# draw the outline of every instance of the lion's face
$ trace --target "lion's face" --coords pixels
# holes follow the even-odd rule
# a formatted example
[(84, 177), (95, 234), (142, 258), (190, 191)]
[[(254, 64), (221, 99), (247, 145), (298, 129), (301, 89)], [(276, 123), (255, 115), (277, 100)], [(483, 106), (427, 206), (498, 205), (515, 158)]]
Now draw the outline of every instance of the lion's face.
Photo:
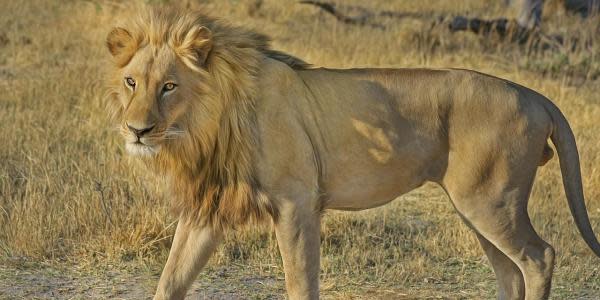
[(122, 69), (122, 84), (120, 101), (123, 107), (123, 113), (120, 125), (120, 131), (126, 141), (126, 148), (129, 153), (135, 155), (151, 155), (160, 151), (161, 146), (166, 140), (176, 138), (183, 133), (177, 122), (178, 118), (186, 111), (187, 102), (183, 95), (190, 94), (185, 90), (189, 87), (182, 83), (179, 77), (188, 70), (177, 61), (175, 53), (168, 47), (157, 49), (148, 47), (137, 52), (128, 65)]
[[(141, 156), (151, 156), (157, 154), (166, 143), (177, 139), (186, 134), (186, 124), (180, 124), (188, 111), (197, 89), (200, 73), (198, 69), (198, 63), (200, 59), (197, 44), (199, 33), (207, 34), (204, 28), (193, 30), (184, 38), (192, 40), (185, 46), (185, 40), (175, 43), (168, 41), (164, 43), (157, 44), (138, 42), (126, 29), (117, 28), (109, 34), (107, 41), (109, 49), (113, 55), (122, 65), (115, 74), (120, 86), (114, 87), (120, 106), (119, 130), (125, 140), (128, 153)], [(189, 53), (184, 52), (189, 47)], [(208, 40), (202, 36), (201, 40)]]

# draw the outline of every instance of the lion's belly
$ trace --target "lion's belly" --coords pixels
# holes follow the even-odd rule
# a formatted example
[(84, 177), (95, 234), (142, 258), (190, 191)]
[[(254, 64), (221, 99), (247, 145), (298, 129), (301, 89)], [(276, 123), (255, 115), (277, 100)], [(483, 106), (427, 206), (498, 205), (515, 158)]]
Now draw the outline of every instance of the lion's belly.
[[(358, 186), (341, 191), (332, 191), (326, 199), (324, 207), (326, 209), (345, 210), (360, 210), (372, 208), (387, 204), (398, 197), (420, 186), (423, 182), (417, 184), (405, 185), (400, 184), (396, 185), (390, 185), (387, 186), (379, 184)], [(378, 190), (373, 190), (374, 188)]]
[(330, 180), (325, 182), (324, 191), (326, 195), (324, 207), (328, 209), (351, 210), (358, 210), (371, 208), (383, 205), (420, 186), (429, 179), (427, 175), (428, 171), (424, 162), (395, 157), (384, 164), (368, 159), (357, 160), (340, 165), (336, 176), (332, 176)]

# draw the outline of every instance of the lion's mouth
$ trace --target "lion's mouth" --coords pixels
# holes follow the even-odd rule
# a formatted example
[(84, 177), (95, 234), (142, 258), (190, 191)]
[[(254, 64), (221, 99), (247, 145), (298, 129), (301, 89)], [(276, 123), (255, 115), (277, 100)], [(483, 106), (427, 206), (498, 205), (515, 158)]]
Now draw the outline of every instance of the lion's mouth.
[(131, 155), (138, 156), (152, 156), (156, 155), (159, 151), (161, 146), (157, 145), (149, 145), (144, 143), (139, 140), (135, 141), (126, 143), (126, 148), (127, 152)]
[(138, 136), (125, 128), (121, 127), (121, 132), (124, 138), (127, 154), (134, 156), (153, 156), (159, 153), (162, 148), (162, 145), (170, 142), (170, 141), (178, 139), (186, 133), (175, 125), (173, 125), (164, 129), (157, 129), (150, 133), (142, 136)]

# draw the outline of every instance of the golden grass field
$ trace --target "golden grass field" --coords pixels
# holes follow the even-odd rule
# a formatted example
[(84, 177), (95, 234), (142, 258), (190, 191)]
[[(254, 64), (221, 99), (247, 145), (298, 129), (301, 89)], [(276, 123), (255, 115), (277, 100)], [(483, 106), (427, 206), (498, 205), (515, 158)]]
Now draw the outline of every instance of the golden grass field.
[[(103, 76), (110, 57), (103, 43), (108, 32), (131, 7), (116, 1), (74, 1), (31, 0), (27, 1), (2, 1), (0, 12), (0, 298), (150, 298), (170, 246), (176, 218), (169, 214), (168, 201), (155, 180), (124, 154), (122, 141), (105, 116), (103, 100)], [(544, 32), (585, 41), (542, 50), (467, 33), (451, 33), (442, 26), (430, 26), (440, 16), (468, 15), (482, 17), (514, 16), (514, 12), (502, 5), (503, 1), (458, 0), (454, 1), (367, 1), (349, 0), (338, 3), (363, 6), (372, 11), (414, 12), (431, 18), (378, 19), (387, 29), (344, 24), (314, 7), (287, 0), (251, 0), (173, 1), (145, 1), (140, 5), (187, 5), (271, 35), (275, 48), (296, 55), (319, 67), (452, 67), (473, 69), (508, 79), (537, 90), (554, 101), (568, 118), (577, 137), (589, 214), (597, 234), (600, 229), (600, 18), (583, 19), (567, 14), (557, 0), (547, 2), (543, 27)], [(443, 192), (435, 185), (427, 185), (381, 208), (357, 213), (326, 212), (322, 229), (321, 295), (326, 299), (396, 299), (431, 298), (490, 299), (495, 297), (495, 280), (474, 235), (461, 221)], [(541, 236), (556, 248), (557, 260), (552, 295), (554, 299), (600, 299), (600, 260), (586, 247), (569, 214), (556, 158), (539, 170), (529, 207), (534, 226)], [(231, 232), (191, 290), (199, 298), (279, 299), (284, 297), (283, 271), (275, 239), (270, 228)]]

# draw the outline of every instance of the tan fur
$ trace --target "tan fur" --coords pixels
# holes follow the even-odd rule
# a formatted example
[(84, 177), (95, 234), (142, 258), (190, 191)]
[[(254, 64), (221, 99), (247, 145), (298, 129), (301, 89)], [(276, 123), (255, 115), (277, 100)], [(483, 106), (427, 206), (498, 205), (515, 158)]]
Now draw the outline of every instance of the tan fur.
[[(216, 246), (224, 229), (271, 217), (273, 221), (285, 269), (287, 291), (291, 299), (318, 299), (320, 216), (324, 209), (360, 210), (382, 205), (428, 181), (437, 183), (445, 189), (461, 217), (473, 228), (496, 273), (500, 299), (548, 299), (555, 251), (534, 232), (527, 214), (527, 201), (537, 167), (546, 163), (554, 155), (546, 141), (550, 137), (557, 149), (568, 201), (577, 225), (585, 240), (596, 254), (600, 254), (600, 247), (590, 226), (583, 198), (577, 151), (573, 135), (561, 112), (545, 97), (508, 81), (466, 70), (381, 69), (330, 70), (310, 68), (300, 60), (269, 48), (267, 37), (194, 13), (182, 14), (168, 11), (152, 12), (110, 32), (106, 44), (114, 59), (109, 108), (121, 128), (130, 152), (138, 155), (158, 174), (169, 178), (175, 211), (180, 219), (172, 249), (158, 286), (155, 299), (180, 299)], [(177, 88), (169, 92), (161, 88), (168, 82), (176, 82)], [(128, 84), (130, 79), (136, 79), (135, 88)]]

